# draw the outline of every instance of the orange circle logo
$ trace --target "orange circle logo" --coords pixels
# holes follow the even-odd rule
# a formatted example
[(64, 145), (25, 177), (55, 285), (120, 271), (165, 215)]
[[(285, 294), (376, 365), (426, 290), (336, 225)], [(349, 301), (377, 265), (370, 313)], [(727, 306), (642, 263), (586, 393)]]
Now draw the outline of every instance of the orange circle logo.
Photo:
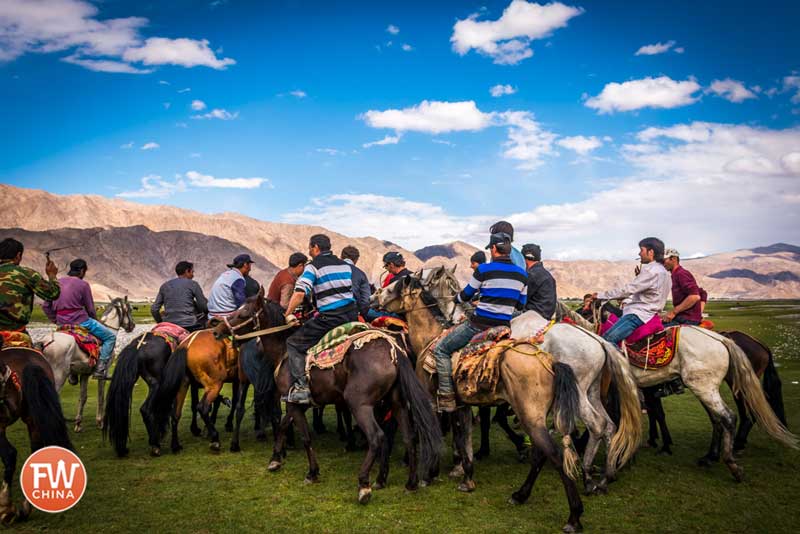
[(26, 499), (37, 509), (49, 513), (56, 513), (65, 511), (73, 507), (82, 497), (85, 491), (87, 483), (87, 477), (85, 468), (79, 457), (70, 450), (56, 446), (50, 446), (38, 450), (28, 457), (21, 471), (20, 480), (22, 491)]

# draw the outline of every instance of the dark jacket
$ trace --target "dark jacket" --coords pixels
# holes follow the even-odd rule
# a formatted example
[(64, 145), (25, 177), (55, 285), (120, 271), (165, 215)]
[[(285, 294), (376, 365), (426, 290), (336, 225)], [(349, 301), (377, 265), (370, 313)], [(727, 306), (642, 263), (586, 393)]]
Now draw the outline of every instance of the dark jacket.
[[(207, 301), (199, 284), (193, 280), (179, 277), (168, 281), (161, 286), (157, 297), (151, 308), (151, 313), (156, 322), (169, 322), (187, 328), (194, 326), (208, 312)], [(164, 309), (163, 317), (161, 311), (162, 305)]]
[(366, 315), (369, 310), (371, 291), (369, 282), (366, 273), (352, 263), (348, 260), (344, 260), (351, 266), (352, 272), (352, 287), (354, 296), (357, 304), (358, 310), (362, 317), (366, 317)]
[(259, 292), (261, 286), (259, 282), (252, 278), (248, 275), (244, 276), (245, 282), (245, 297), (248, 298), (255, 295)]
[(546, 270), (541, 262), (538, 262), (528, 270), (528, 281), (527, 286), (528, 296), (524, 311), (535, 311), (544, 318), (549, 320), (555, 312), (557, 300), (556, 289), (556, 283), (552, 275)]

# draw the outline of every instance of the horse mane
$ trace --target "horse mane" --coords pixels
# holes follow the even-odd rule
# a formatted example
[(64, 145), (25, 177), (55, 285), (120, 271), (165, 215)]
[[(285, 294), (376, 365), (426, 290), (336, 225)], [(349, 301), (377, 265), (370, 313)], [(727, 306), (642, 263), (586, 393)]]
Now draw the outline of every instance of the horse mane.
[(284, 309), (277, 303), (272, 301), (267, 300), (263, 302), (262, 310), (267, 320), (268, 327), (284, 325), (285, 323)]
[(446, 324), (446, 318), (440, 308), (437, 300), (422, 284), (420, 280), (410, 277), (409, 278), (412, 289), (421, 289), (420, 296), (421, 300), (437, 320), (443, 324)]

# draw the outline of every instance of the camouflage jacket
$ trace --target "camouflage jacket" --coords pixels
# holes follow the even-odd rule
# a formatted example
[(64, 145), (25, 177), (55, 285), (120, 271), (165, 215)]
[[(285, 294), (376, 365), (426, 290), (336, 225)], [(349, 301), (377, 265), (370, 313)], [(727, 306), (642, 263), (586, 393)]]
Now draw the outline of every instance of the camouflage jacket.
[(45, 300), (54, 300), (60, 296), (60, 287), (57, 280), (49, 281), (37, 272), (29, 268), (9, 263), (0, 263), (0, 330), (18, 330), (24, 328), (30, 320), (35, 295)]

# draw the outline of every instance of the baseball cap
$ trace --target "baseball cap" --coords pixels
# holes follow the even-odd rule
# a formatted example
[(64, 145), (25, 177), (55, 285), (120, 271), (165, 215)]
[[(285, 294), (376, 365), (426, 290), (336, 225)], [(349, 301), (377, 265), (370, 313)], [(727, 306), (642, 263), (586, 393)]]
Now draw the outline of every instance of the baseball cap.
[(664, 254), (664, 259), (674, 257), (680, 258), (680, 254), (679, 253), (676, 249), (672, 248), (667, 248)]
[(242, 266), (247, 263), (255, 263), (248, 254), (239, 254), (234, 258), (232, 263), (227, 265), (228, 268), (237, 268)]
[(521, 250), (522, 255), (526, 258), (533, 261), (541, 261), (541, 249), (539, 245), (535, 244), (524, 244)]
[(511, 236), (507, 233), (502, 232), (498, 233), (491, 234), (489, 244), (484, 249), (490, 249), (494, 245), (505, 243), (510, 244), (511, 242)]
[(395, 251), (391, 251), (384, 254), (383, 259), (383, 264), (385, 265), (390, 263), (394, 264), (403, 263), (404, 259), (401, 253)]

